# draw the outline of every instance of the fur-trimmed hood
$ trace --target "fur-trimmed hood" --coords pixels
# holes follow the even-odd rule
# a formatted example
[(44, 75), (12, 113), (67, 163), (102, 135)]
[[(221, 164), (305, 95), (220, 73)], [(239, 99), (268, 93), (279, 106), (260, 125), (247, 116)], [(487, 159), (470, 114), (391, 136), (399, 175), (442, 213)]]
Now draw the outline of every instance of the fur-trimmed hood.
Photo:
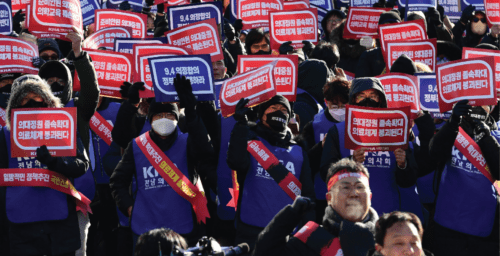
[(41, 96), (49, 108), (58, 108), (62, 107), (60, 99), (53, 95), (49, 85), (42, 79), (36, 75), (25, 75), (18, 78), (13, 82), (11, 94), (8, 102), (6, 111), (7, 113), (6, 126), (10, 131), (11, 110), (14, 109), (19, 108), (24, 97), (28, 96), (28, 93), (32, 92)]

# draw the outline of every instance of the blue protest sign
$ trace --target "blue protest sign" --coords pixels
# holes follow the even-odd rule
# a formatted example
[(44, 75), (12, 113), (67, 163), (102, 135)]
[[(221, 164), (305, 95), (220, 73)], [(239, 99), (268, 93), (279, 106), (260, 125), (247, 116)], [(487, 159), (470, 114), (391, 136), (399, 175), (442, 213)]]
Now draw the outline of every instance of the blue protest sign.
[(485, 10), (484, 5), (484, 0), (461, 0), (461, 9), (462, 11), (467, 7), (470, 5), (472, 5), (476, 7), (475, 11), (483, 11)]
[[(314, 6), (320, 7), (329, 11), (334, 9), (334, 6), (332, 0), (311, 0), (309, 1), (311, 5), (316, 5)], [(346, 2), (350, 2), (347, 0), (341, 0), (339, 1)]]
[(322, 8), (318, 6), (312, 5), (311, 3), (311, 8), (316, 7), (318, 11), (318, 28), (323, 34), (323, 29), (321, 23), (324, 18), (326, 15), (328, 11), (328, 10)]
[(399, 1), (398, 6), (403, 7), (405, 7), (407, 2), (410, 8), (408, 9), (411, 11), (427, 11), (429, 7), (433, 7), (436, 8), (437, 6), (437, 0), (397, 0)]
[(11, 1), (9, 0), (0, 0), (0, 34), (4, 35), (8, 35), (11, 34), (12, 30), (12, 16)]
[(217, 80), (214, 82), (215, 90), (215, 101), (216, 109), (221, 109), (220, 98), (220, 92), (223, 84), (225, 80), (226, 79), (221, 79), (223, 80)]
[(169, 40), (165, 37), (160, 37), (158, 38), (141, 38), (143, 39), (135, 38), (116, 38), (114, 42), (114, 46), (113, 51), (121, 53), (126, 53), (133, 54), (133, 45), (136, 44), (150, 44), (154, 43), (163, 44), (167, 44)]
[(234, 23), (238, 16), (237, 13), (238, 6), (237, 5), (238, 0), (230, 0), (230, 19), (229, 19), (231, 23)]
[(191, 24), (197, 22), (210, 19), (215, 18), (217, 24), (223, 29), (223, 21), (222, 17), (223, 13), (222, 2), (208, 2), (206, 3), (202, 3), (185, 5), (175, 6), (170, 6), (167, 8), (168, 22), (170, 29), (171, 30)]
[(179, 56), (157, 57), (148, 59), (152, 80), (153, 82), (156, 101), (161, 102), (174, 102), (179, 100), (173, 84), (174, 79), (178, 73), (187, 77), (191, 82), (193, 93), (198, 101), (211, 101), (215, 99), (214, 96), (213, 71), (210, 55), (193, 55), (189, 56)]
[(339, 8), (343, 7), (347, 8), (349, 7), (350, 1), (348, 0), (334, 0), (336, 1), (335, 4)]
[(449, 112), (445, 113), (440, 113), (438, 101), (439, 99), (437, 92), (437, 86), (436, 75), (433, 73), (415, 73), (418, 79), (420, 96), (420, 106), (422, 110), (427, 111), (435, 118), (449, 118), (450, 114)]
[(82, 9), (83, 25), (89, 25), (93, 23), (94, 23), (95, 11), (96, 10), (101, 9), (101, 1), (99, 0), (80, 0), (81, 8)]
[(350, 6), (353, 7), (373, 7), (374, 4), (380, 2), (377, 0), (350, 0)]
[(460, 0), (438, 0), (438, 4), (442, 6), (443, 6), (445, 13), (451, 21), (454, 23), (460, 19), (461, 15), (461, 11), (459, 8), (459, 4)]

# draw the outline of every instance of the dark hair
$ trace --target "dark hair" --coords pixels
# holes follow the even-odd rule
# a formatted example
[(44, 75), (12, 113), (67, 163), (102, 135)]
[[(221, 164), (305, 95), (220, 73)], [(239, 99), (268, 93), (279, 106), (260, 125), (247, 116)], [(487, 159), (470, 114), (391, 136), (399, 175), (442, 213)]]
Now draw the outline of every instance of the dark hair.
[(415, 225), (418, 231), (420, 237), (422, 240), (423, 232), (423, 228), (420, 220), (415, 214), (408, 212), (404, 212), (394, 211), (394, 212), (387, 214), (382, 215), (376, 223), (375, 230), (375, 242), (383, 247), (384, 243), (384, 239), (386, 235), (388, 229), (397, 223), (402, 222), (409, 222)]
[(325, 61), (328, 67), (328, 68), (332, 68), (339, 62), (340, 58), (338, 47), (336, 44), (331, 44), (330, 42), (324, 41), (320, 41), (317, 46), (316, 46), (312, 52), (309, 57), (313, 59), (316, 59)]
[(327, 83), (323, 88), (323, 92), (324, 98), (328, 101), (332, 102), (339, 101), (345, 104), (348, 102), (349, 98), (349, 92), (351, 84), (351, 82), (346, 80), (342, 78), (336, 78), (331, 82)]
[(344, 169), (350, 172), (356, 173), (360, 172), (364, 173), (369, 179), (369, 174), (367, 169), (364, 165), (353, 160), (349, 158), (343, 158), (337, 162), (332, 166), (328, 169), (328, 172), (326, 181), (328, 182), (333, 175), (339, 171), (344, 170)]
[(266, 41), (269, 45), (270, 43), (269, 39), (265, 36), (264, 30), (261, 28), (258, 29), (252, 29), (247, 35), (245, 39), (245, 49), (247, 52), (247, 54), (251, 54), (251, 46), (255, 43), (261, 42), (264, 37)]
[(176, 245), (177, 246), (183, 249), (187, 249), (187, 244), (184, 238), (173, 230), (169, 229), (161, 228), (157, 228), (159, 229), (154, 229), (142, 234), (138, 239), (135, 250), (134, 255), (137, 256), (159, 256), (159, 244), (163, 255), (169, 255)]

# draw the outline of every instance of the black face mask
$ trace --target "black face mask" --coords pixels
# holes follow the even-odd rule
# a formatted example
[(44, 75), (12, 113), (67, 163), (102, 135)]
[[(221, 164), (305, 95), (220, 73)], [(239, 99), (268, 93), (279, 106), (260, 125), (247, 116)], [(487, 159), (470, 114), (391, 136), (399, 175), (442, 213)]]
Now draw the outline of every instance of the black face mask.
[(380, 106), (380, 102), (377, 102), (370, 98), (366, 98), (355, 105), (358, 105), (356, 106), (369, 107), (378, 107)]
[(470, 115), (464, 117), (465, 121), (472, 123), (472, 122), (477, 121), (483, 121), (483, 122), (487, 119), (489, 114), (483, 108), (479, 106), (474, 106), (476, 107), (472, 107)]
[(47, 107), (47, 104), (44, 102), (38, 102), (32, 99), (30, 99), (26, 104), (20, 107), (21, 108), (42, 108)]
[(51, 86), (51, 89), (54, 95), (58, 95), (59, 94), (64, 90), (64, 86), (63, 86), (57, 82), (53, 82), (50, 86)]
[(0, 93), (6, 95), (10, 95), (11, 93), (12, 84), (8, 84), (4, 86), (5, 87), (0, 88)]
[(287, 116), (280, 110), (276, 110), (276, 111), (269, 113), (266, 115), (267, 119), (266, 121), (269, 126), (274, 130), (278, 132), (280, 132), (284, 131), (287, 126)]
[(266, 51), (260, 50), (256, 53), (252, 54), (253, 55), (270, 55), (271, 53), (271, 51)]

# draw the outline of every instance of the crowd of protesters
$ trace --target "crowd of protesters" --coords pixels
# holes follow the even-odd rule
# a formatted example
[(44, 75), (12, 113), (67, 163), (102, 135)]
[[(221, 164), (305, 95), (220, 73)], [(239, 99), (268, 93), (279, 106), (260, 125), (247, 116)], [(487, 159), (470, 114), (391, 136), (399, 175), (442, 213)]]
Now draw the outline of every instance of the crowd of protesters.
[[(153, 98), (141, 98), (139, 93), (145, 89), (143, 82), (122, 81), (121, 99), (102, 97), (92, 59), (82, 47), (82, 41), (96, 31), (94, 24), (85, 27), (83, 36), (75, 28), (65, 36), (69, 40), (38, 39), (39, 58), (33, 58), (33, 65), (39, 69), (38, 76), (15, 73), (0, 74), (0, 106), (7, 116), (0, 140), (0, 170), (37, 166), (64, 175), (91, 201), (91, 215), (78, 209), (70, 196), (47, 187), (0, 187), (0, 255), (121, 255), (168, 255), (175, 248), (182, 250), (195, 245), (202, 236), (212, 237), (223, 246), (249, 245), (251, 255), (343, 255), (354, 256), (377, 255), (500, 255), (499, 195), (492, 183), (454, 145), (460, 128), (478, 144), (493, 180), (500, 180), (500, 131), (498, 95), (496, 105), (472, 106), (465, 99), (455, 104), (448, 119), (433, 118), (427, 111), (420, 111), (412, 122), (408, 136), (409, 146), (390, 151), (351, 150), (345, 147), (346, 105), (383, 109), (389, 106), (382, 82), (375, 76), (395, 72), (413, 75), (430, 71), (429, 67), (402, 54), (387, 71), (379, 40), (366, 41), (343, 38), (348, 10), (339, 8), (328, 11), (321, 22), (321, 41), (316, 45), (304, 40), (304, 48), (294, 49), (289, 42), (280, 46), (279, 55), (296, 54), (299, 60), (296, 102), (278, 95), (256, 106), (247, 107), (248, 99), (240, 99), (232, 117), (223, 117), (213, 101), (197, 101), (189, 80), (178, 74), (173, 81), (179, 102), (158, 102)], [(404, 8), (394, 9), (394, 2), (381, 0), (373, 6), (393, 9), (380, 14), (379, 25), (421, 19), (425, 21), (428, 37), (437, 39), (436, 64), (462, 59), (462, 47), (469, 47), (500, 51), (500, 25), (487, 26), (486, 13), (470, 5), (464, 9), (459, 20), (452, 23), (442, 7), (405, 13)], [(72, 157), (53, 157), (45, 145), (38, 148), (35, 157), (11, 157), (11, 110), (19, 108), (77, 108), (77, 155)], [(222, 29), (226, 38), (222, 43), (224, 59), (212, 63), (214, 79), (227, 79), (237, 75), (238, 55), (272, 55), (268, 32), (262, 28), (243, 30), (242, 20), (230, 21), (227, 7)], [(185, 182), (199, 188), (204, 197), (210, 218), (199, 222), (200, 207), (185, 199), (163, 179), (143, 149), (146, 141), (165, 154), (184, 177)], [(146, 1), (142, 12), (148, 15), (148, 32), (159, 38), (168, 30), (164, 4), (159, 4), (157, 13), (150, 12), (154, 1)], [(88, 124), (96, 112), (113, 126), (111, 133), (113, 141), (109, 146)], [(264, 166), (248, 149), (257, 140), (280, 161), (276, 165)], [(293, 199), (280, 187), (280, 181), (291, 178), (301, 183), (300, 195)], [(12, 38), (31, 33), (24, 26), (24, 12), (14, 14)], [(80, 81), (80, 92), (72, 91), (76, 72)], [(121, 2), (120, 10), (133, 11), (127, 2)]]

